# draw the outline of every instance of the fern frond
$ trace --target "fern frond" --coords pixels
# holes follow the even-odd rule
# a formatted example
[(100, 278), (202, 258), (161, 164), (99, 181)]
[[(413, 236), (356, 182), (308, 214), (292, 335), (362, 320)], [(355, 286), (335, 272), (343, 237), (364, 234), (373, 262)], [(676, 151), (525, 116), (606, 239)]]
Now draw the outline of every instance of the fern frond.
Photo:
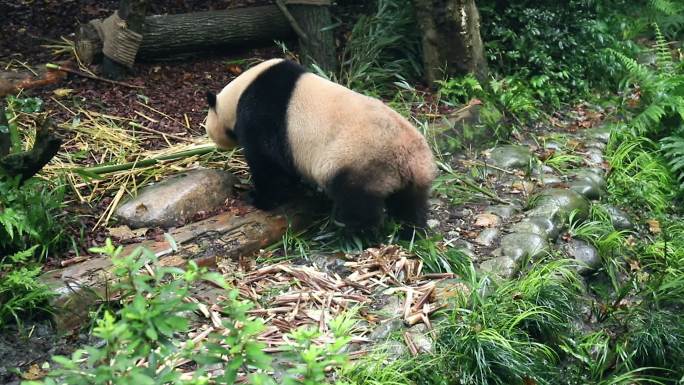
[(647, 67), (639, 63), (634, 59), (627, 56), (622, 53), (610, 48), (607, 50), (612, 53), (620, 63), (624, 66), (628, 73), (630, 78), (632, 78), (635, 82), (640, 84), (649, 83), (653, 81), (654, 77), (652, 71)]
[(657, 23), (653, 23), (655, 34), (656, 41), (654, 47), (656, 54), (656, 66), (664, 72), (673, 73), (673, 69), (675, 65), (670, 52), (668, 44)]
[(651, 7), (656, 10), (667, 15), (673, 15), (677, 13), (680, 8), (676, 3), (670, 0), (651, 0)]
[(666, 137), (661, 140), (661, 147), (664, 153), (665, 157), (669, 160), (668, 165), (673, 173), (677, 176), (677, 180), (681, 183), (680, 187), (684, 187), (684, 137), (676, 135)]

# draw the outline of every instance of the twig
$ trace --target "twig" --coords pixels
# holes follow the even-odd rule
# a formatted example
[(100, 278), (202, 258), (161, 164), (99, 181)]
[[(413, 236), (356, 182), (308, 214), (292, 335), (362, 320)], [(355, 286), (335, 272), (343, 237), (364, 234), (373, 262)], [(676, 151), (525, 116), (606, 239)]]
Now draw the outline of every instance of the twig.
[(308, 44), (308, 37), (301, 27), (297, 21), (289, 11), (283, 1), (284, 0), (275, 0), (276, 4), (286, 18), (290, 24), (292, 28), (301, 40), (306, 44)]
[(95, 75), (91, 75), (83, 72), (66, 67), (51, 63), (47, 63), (46, 66), (49, 69), (57, 70), (74, 74), (79, 76), (112, 84), (132, 88), (142, 89), (146, 87), (122, 82), (108, 79), (100, 77)]
[(179, 136), (174, 134), (166, 133), (144, 126), (136, 122), (134, 122), (130, 121), (129, 124), (130, 125), (136, 128), (137, 128), (153, 133), (164, 136), (167, 136), (175, 139), (192, 143), (195, 142), (191, 139)]

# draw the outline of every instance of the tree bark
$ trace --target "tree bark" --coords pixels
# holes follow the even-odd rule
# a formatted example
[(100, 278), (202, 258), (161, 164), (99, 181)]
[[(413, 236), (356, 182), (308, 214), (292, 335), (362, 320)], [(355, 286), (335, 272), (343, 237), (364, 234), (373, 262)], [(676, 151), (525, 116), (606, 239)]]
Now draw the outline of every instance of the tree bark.
[[(171, 57), (186, 53), (210, 52), (214, 50), (248, 46), (271, 42), (274, 38), (287, 39), (293, 36), (292, 28), (283, 14), (275, 5), (170, 15), (150, 16), (145, 18), (143, 29), (143, 38), (135, 60), (148, 61)], [(90, 25), (82, 25), (77, 41), (79, 55), (83, 58), (95, 61), (101, 53), (102, 46), (97, 34)], [(84, 49), (89, 46), (92, 51)]]
[[(125, 20), (127, 28), (136, 33), (142, 33), (145, 21), (145, 17), (147, 6), (147, 0), (120, 0), (118, 13), (120, 18)], [(103, 63), (102, 68), (104, 76), (111, 79), (121, 79), (127, 74), (127, 67), (106, 56), (103, 57)]]
[(329, 28), (332, 24), (332, 19), (329, 6), (323, 5), (309, 5), (291, 4), (288, 8), (301, 27), (307, 38), (306, 41), (299, 39), (299, 45), (301, 52), (300, 59), (303, 64), (309, 66), (314, 63), (327, 73), (336, 73), (338, 64), (336, 54), (336, 49), (334, 41), (333, 30)]
[(422, 39), (423, 57), (426, 81), (431, 84), (438, 80), (451, 76), (472, 73), (482, 82), (486, 81), (488, 71), (484, 53), (483, 43), (479, 32), (480, 26), (479, 13), (474, 0), (413, 0), (418, 24), (422, 31)]

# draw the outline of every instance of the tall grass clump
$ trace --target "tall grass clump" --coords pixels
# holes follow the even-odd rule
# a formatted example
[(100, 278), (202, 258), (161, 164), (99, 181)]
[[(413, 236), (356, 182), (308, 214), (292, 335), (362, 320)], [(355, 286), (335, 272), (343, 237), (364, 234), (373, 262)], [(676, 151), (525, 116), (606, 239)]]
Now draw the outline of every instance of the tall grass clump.
[(410, 0), (393, 1), (389, 0), (377, 0), (375, 12), (370, 15), (361, 16), (355, 24), (352, 30), (341, 57), (339, 80), (341, 84), (358, 91), (362, 91), (377, 96), (388, 93), (386, 86), (402, 78), (416, 78), (421, 72), (422, 64), (420, 56), (420, 39), (414, 16), (412, 4)]

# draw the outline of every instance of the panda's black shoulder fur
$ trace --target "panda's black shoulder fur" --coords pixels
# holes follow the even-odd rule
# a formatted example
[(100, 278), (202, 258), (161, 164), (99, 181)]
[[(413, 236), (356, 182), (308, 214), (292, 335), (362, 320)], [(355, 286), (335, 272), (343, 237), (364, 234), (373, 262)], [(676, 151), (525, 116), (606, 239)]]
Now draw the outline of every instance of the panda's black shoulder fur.
[(275, 206), (285, 197), (276, 196), (285, 190), (283, 184), (292, 184), (298, 176), (293, 160), (287, 133), (287, 111), (296, 83), (303, 74), (307, 72), (305, 68), (291, 61), (285, 60), (265, 70), (254, 79), (243, 92), (238, 102), (236, 123), (234, 129), (238, 141), (243, 148), (249, 165), (256, 191), (255, 204), (264, 208)]

